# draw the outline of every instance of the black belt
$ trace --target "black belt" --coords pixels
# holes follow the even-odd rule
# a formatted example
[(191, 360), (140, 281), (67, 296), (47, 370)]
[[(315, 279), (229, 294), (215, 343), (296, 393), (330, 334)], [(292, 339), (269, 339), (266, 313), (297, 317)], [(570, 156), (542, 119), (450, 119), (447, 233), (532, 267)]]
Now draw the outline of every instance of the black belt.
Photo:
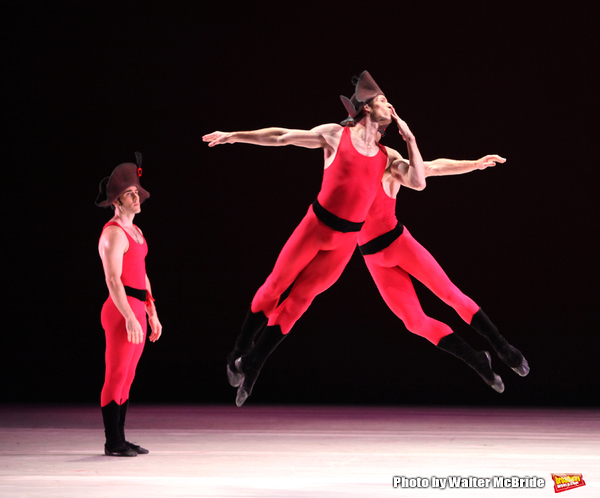
[(403, 232), (404, 228), (402, 224), (398, 222), (394, 229), (375, 238), (365, 244), (359, 246), (359, 250), (361, 251), (362, 255), (367, 255), (374, 254), (381, 251), (391, 245)]
[(125, 285), (125, 287), (124, 285), (126, 295), (133, 297), (143, 302), (145, 302), (147, 297), (147, 291), (145, 290), (133, 288)]
[(344, 233), (353, 232), (359, 232), (365, 222), (352, 222), (339, 217), (326, 209), (315, 199), (312, 205), (313, 206), (313, 210), (318, 219), (330, 228), (336, 231)]

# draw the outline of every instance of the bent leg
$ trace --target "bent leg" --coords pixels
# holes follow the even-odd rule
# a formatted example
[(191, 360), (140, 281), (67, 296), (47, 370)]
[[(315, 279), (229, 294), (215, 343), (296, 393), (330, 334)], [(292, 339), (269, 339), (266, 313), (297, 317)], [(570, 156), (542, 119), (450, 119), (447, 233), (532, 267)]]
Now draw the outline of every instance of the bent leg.
[(397, 259), (397, 264), (425, 285), (438, 297), (444, 302), (453, 308), (466, 323), (470, 323), (473, 316), (480, 307), (470, 298), (463, 293), (452, 282), (436, 260), (422, 245), (415, 240), (405, 227), (403, 234), (389, 247), (383, 251), (394, 251), (394, 255)]
[(322, 242), (319, 231), (318, 221), (311, 208), (307, 214), (292, 234), (282, 249), (275, 263), (273, 270), (264, 283), (259, 289), (252, 300), (251, 309), (253, 313), (263, 312), (266, 317), (270, 316), (277, 306), (282, 293), (290, 287), (299, 274), (317, 254), (321, 248)]
[(424, 338), (437, 345), (441, 338), (452, 333), (452, 329), (447, 325), (426, 315), (422, 309), (410, 277), (406, 271), (399, 267), (384, 267), (376, 264), (370, 256), (365, 256), (364, 259), (368, 269), (382, 297), (390, 309), (402, 320), (409, 331)]
[(356, 246), (356, 235), (339, 234), (337, 248), (330, 250), (322, 250), (313, 258), (300, 274), (294, 283), (289, 295), (269, 317), (268, 324), (258, 339), (255, 346), (245, 355), (235, 360), (234, 367), (239, 374), (238, 392), (236, 398), (236, 406), (242, 406), (251, 393), (258, 376), (267, 358), (288, 334), (295, 323), (306, 310), (317, 295), (331, 286), (338, 279), (349, 260)]
[(349, 261), (356, 246), (356, 236), (349, 234), (339, 234), (340, 243), (335, 249), (320, 251), (299, 275), (294, 284), (287, 298), (281, 303), (270, 317), (268, 322), (269, 326), (279, 325), (283, 334), (287, 334), (296, 322), (308, 308), (316, 296), (329, 288), (338, 280)]

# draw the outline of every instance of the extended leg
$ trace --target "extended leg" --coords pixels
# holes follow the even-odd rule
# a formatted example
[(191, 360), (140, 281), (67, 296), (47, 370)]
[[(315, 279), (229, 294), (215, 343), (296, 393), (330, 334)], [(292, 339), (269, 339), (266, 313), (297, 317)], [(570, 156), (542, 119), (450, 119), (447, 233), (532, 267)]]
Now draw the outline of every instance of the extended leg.
[(521, 353), (511, 345), (499, 334), (497, 329), (474, 301), (459, 290), (450, 280), (441, 267), (429, 252), (411, 236), (405, 227), (402, 236), (384, 251), (394, 251), (393, 257), (398, 259), (398, 264), (410, 274), (427, 286), (432, 292), (446, 303), (454, 308), (462, 319), (468, 323), (482, 335), (486, 337), (502, 361), (512, 368), (518, 375), (525, 376), (529, 371), (529, 365)]
[(447, 325), (426, 315), (422, 308), (409, 275), (406, 271), (399, 267), (388, 267), (377, 265), (377, 255), (363, 257), (368, 269), (382, 297), (392, 312), (401, 319), (409, 331), (424, 338), (437, 345), (441, 338), (452, 333), (452, 329)]
[(498, 392), (502, 392), (504, 388), (501, 378), (492, 371), (490, 358), (487, 352), (478, 352), (474, 350), (445, 324), (427, 316), (423, 311), (409, 276), (402, 268), (396, 267), (389, 268), (376, 264), (376, 257), (370, 256), (365, 256), (365, 262), (385, 302), (390, 308), (405, 324), (408, 330), (427, 339), (435, 345), (444, 350), (451, 353), (467, 363), (482, 377), (487, 384)]
[(439, 298), (454, 309), (465, 322), (469, 323), (479, 307), (474, 301), (463, 293), (452, 282), (436, 260), (421, 244), (414, 239), (406, 227), (401, 236), (389, 247), (385, 249), (387, 260), (391, 259), (399, 266), (426, 286)]

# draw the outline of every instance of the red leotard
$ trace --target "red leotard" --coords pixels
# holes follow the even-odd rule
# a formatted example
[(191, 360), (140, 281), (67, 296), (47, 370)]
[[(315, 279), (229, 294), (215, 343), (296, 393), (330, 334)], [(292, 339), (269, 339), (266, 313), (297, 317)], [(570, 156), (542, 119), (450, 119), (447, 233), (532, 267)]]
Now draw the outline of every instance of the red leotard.
[[(474, 301), (460, 291), (450, 280), (441, 267), (429, 252), (412, 237), (408, 230), (404, 227), (402, 234), (387, 247), (374, 254), (364, 255), (365, 262), (383, 298), (392, 311), (403, 321), (408, 330), (427, 339), (436, 345), (441, 338), (453, 332), (448, 325), (426, 316), (420, 304), (409, 275), (418, 279), (447, 304), (454, 308), (461, 318), (469, 324), (479, 307)], [(396, 200), (388, 196), (381, 183), (373, 203), (358, 238), (358, 243), (362, 245), (391, 230), (396, 226), (395, 206)]]
[(341, 218), (355, 222), (364, 222), (387, 164), (387, 153), (384, 146), (377, 144), (380, 150), (375, 156), (369, 157), (358, 152), (352, 144), (350, 128), (344, 127), (336, 155), (330, 166), (324, 170), (322, 185), (317, 198), (320, 204), (329, 211)]
[[(333, 230), (318, 219), (311, 206), (303, 219), (284, 246), (271, 273), (254, 297), (251, 308), (254, 313), (261, 311), (269, 318), (268, 325), (279, 325), (284, 334), (288, 333), (316, 296), (337, 281), (355, 249), (357, 232), (344, 233)], [(360, 154), (352, 145), (350, 128), (343, 128), (335, 159), (324, 172), (322, 186), (317, 198), (322, 207), (340, 218), (353, 222), (363, 222), (381, 181), (387, 162), (387, 155), (383, 145), (375, 156), (370, 157)], [(294, 283), (288, 297), (278, 305), (281, 294)]]
[[(135, 370), (142, 353), (145, 341), (139, 344), (134, 344), (128, 341), (125, 320), (123, 316), (116, 307), (110, 295), (103, 306), (101, 314), (101, 322), (105, 331), (106, 341), (105, 362), (106, 360), (105, 380), (101, 395), (101, 406), (105, 406), (113, 400), (120, 405), (129, 398), (129, 391), (135, 375)], [(146, 240), (140, 245), (116, 222), (109, 222), (103, 227), (118, 226), (126, 235), (130, 246), (123, 257), (121, 280), (124, 285), (137, 289), (146, 289), (146, 277), (145, 260), (148, 250)], [(146, 335), (147, 325), (145, 310), (145, 303), (134, 297), (127, 296), (127, 300), (140, 324), (144, 333), (144, 340)]]

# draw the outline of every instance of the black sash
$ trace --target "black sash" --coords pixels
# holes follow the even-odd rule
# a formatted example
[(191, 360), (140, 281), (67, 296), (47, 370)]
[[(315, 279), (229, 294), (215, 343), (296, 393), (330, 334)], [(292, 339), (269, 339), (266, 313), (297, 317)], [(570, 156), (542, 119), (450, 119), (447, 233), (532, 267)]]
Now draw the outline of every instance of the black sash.
[(344, 233), (353, 232), (359, 232), (361, 229), (364, 222), (352, 222), (339, 217), (326, 209), (315, 199), (312, 205), (313, 206), (313, 210), (318, 219), (330, 228), (336, 231)]
[(394, 242), (403, 232), (403, 225), (398, 222), (396, 226), (390, 231), (379, 236), (364, 244), (359, 246), (359, 250), (360, 250), (363, 256), (366, 255), (374, 254), (386, 248)]
[(133, 288), (128, 286), (124, 286), (126, 295), (133, 297), (145, 303), (147, 295), (147, 292), (144, 288), (144, 290)]

